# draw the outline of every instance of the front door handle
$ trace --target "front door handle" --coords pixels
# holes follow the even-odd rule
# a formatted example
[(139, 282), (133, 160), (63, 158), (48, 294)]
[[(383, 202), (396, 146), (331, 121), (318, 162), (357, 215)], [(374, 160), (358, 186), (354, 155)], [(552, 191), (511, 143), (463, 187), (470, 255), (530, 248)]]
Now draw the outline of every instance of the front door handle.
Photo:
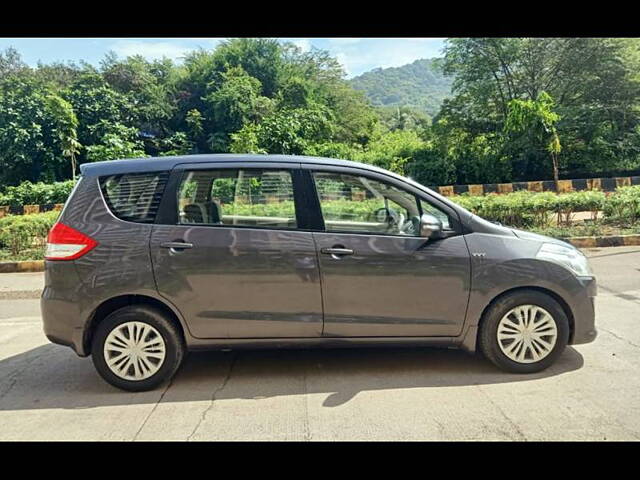
[(177, 242), (166, 242), (160, 243), (160, 247), (165, 248), (176, 250), (188, 249), (193, 248), (193, 243), (181, 242), (175, 241)]
[(351, 255), (355, 252), (351, 249), (340, 247), (333, 247), (331, 248), (323, 248), (321, 249), (321, 253), (331, 255), (335, 258), (339, 258), (340, 256)]

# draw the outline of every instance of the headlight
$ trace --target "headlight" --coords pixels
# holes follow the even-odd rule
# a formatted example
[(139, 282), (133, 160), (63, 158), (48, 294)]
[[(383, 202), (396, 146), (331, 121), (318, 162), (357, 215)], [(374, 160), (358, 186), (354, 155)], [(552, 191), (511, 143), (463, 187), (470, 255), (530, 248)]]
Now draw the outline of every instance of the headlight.
[(561, 265), (569, 269), (577, 276), (593, 276), (587, 258), (577, 249), (570, 246), (565, 246), (552, 243), (543, 243), (536, 256), (537, 259), (550, 261)]

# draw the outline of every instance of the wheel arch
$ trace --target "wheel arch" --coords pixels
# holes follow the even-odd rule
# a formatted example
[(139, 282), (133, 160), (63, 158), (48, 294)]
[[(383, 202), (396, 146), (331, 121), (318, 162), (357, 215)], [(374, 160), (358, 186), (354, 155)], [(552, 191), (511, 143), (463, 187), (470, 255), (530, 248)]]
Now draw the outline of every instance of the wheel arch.
[(94, 310), (90, 316), (85, 329), (83, 339), (83, 349), (86, 354), (91, 353), (91, 343), (96, 329), (100, 322), (113, 312), (123, 307), (131, 305), (146, 305), (156, 309), (164, 313), (171, 322), (177, 327), (183, 342), (187, 344), (187, 337), (184, 325), (176, 312), (168, 305), (164, 302), (156, 298), (142, 294), (126, 294), (110, 298), (104, 301)]
[(520, 291), (535, 291), (546, 294), (554, 299), (560, 305), (568, 319), (570, 332), (569, 337), (569, 344), (573, 338), (574, 328), (574, 320), (573, 313), (567, 302), (558, 294), (552, 290), (543, 287), (535, 286), (519, 286), (504, 291), (497, 295), (487, 304), (483, 310), (478, 323), (478, 332), (484, 320), (487, 312), (493, 304), (494, 304), (501, 298), (509, 294)]
[(547, 295), (554, 299), (560, 305), (568, 319), (569, 325), (569, 344), (572, 342), (575, 330), (575, 322), (573, 313), (565, 299), (556, 292), (550, 289), (538, 286), (518, 286), (503, 291), (497, 294), (486, 304), (481, 313), (477, 325), (472, 326), (468, 329), (463, 337), (460, 348), (473, 353), (476, 349), (481, 329), (481, 326), (486, 317), (488, 310), (498, 301), (503, 297), (509, 294), (520, 291), (536, 291)]

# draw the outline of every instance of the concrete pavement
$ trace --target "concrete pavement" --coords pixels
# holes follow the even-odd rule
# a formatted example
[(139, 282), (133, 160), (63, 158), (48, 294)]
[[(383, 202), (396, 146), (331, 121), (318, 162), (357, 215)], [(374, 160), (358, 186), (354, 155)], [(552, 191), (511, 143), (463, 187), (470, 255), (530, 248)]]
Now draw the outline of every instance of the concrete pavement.
[[(0, 299), (0, 440), (432, 440), (634, 440), (640, 438), (640, 328), (640, 247), (621, 247), (588, 251), (599, 281), (597, 307), (599, 336), (595, 343), (568, 348), (554, 367), (535, 375), (514, 375), (501, 372), (483, 359), (460, 351), (431, 349), (302, 350), (191, 353), (171, 384), (152, 392), (126, 394), (100, 380), (90, 360), (78, 358), (70, 349), (48, 343), (43, 335), (37, 299)], [(37, 282), (35, 273), (33, 278), (16, 277), (16, 282)]]
[(44, 286), (44, 272), (34, 272), (30, 273), (0, 273), (0, 300), (6, 299), (29, 298), (39, 298)]

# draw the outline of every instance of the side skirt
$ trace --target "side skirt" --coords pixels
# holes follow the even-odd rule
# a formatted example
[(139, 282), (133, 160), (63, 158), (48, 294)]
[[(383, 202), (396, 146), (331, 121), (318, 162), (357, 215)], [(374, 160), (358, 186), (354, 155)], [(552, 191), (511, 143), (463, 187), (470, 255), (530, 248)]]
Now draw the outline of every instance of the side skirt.
[(333, 348), (382, 347), (414, 347), (418, 346), (448, 348), (460, 348), (473, 352), (473, 349), (469, 349), (469, 342), (462, 342), (461, 337), (315, 337), (311, 338), (254, 338), (232, 339), (197, 339), (191, 338), (188, 344), (189, 351), (204, 350), (250, 349), (311, 348)]

